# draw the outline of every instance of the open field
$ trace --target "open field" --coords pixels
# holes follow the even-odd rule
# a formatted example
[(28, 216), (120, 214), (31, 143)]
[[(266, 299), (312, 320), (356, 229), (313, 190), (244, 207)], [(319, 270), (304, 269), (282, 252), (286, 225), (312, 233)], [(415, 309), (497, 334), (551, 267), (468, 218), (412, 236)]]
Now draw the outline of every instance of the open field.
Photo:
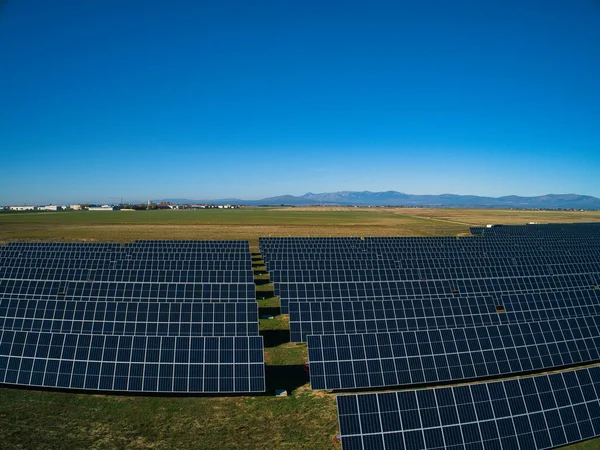
[(0, 243), (15, 240), (96, 241), (114, 241), (125, 242), (137, 239), (245, 239), (256, 245), (260, 236), (370, 236), (449, 235), (468, 234), (468, 227), (485, 225), (489, 223), (522, 224), (532, 221), (541, 223), (564, 222), (600, 221), (600, 212), (480, 210), (412, 208), (245, 208), (232, 210), (181, 210), (92, 212), (88, 211), (28, 213), (10, 213), (0, 214)]
[[(162, 449), (185, 448), (220, 449), (237, 448), (340, 449), (335, 439), (338, 429), (334, 395), (310, 391), (303, 365), (307, 358), (306, 345), (288, 343), (289, 322), (287, 316), (278, 315), (278, 298), (259, 300), (260, 313), (276, 317), (260, 320), (261, 333), (265, 340), (265, 360), (267, 364), (267, 393), (263, 396), (200, 397), (182, 398), (80, 394), (7, 388), (0, 389), (0, 448), (151, 448)], [(136, 239), (249, 239), (255, 248), (259, 236), (377, 236), (400, 235), (455, 235), (468, 233), (468, 226), (491, 223), (562, 222), (600, 221), (600, 212), (541, 212), (529, 211), (379, 208), (375, 209), (327, 208), (248, 208), (237, 210), (24, 213), (0, 214), (0, 243), (16, 240), (53, 241), (130, 241)], [(600, 442), (594, 440), (571, 446), (579, 450), (599, 448)], [(284, 398), (273, 397), (276, 388), (286, 388), (291, 395)], [(258, 291), (268, 292), (273, 285), (258, 285)]]

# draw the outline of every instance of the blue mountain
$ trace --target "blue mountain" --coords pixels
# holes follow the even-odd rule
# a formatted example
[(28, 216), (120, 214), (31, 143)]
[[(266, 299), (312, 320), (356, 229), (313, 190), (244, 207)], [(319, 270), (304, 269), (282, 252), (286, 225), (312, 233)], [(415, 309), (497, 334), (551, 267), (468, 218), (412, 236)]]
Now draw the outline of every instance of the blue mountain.
[(600, 199), (595, 197), (576, 194), (550, 194), (532, 197), (513, 196), (495, 197), (487, 197), (471, 195), (444, 194), (438, 195), (420, 195), (408, 194), (395, 191), (374, 192), (368, 191), (342, 191), (330, 193), (307, 193), (301, 196), (286, 195), (266, 198), (260, 200), (224, 199), (202, 200), (176, 199), (163, 199), (175, 203), (227, 203), (257, 206), (261, 205), (268, 206), (282, 205), (301, 206), (317, 205), (366, 206), (399, 206), (442, 207), (501, 208), (552, 209), (600, 209)]

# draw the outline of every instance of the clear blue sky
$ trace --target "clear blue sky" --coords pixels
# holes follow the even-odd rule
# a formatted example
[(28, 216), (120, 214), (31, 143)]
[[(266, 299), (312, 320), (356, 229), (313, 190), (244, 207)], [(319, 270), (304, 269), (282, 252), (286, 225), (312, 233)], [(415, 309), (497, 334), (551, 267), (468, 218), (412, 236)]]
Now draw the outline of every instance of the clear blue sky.
[(274, 195), (345, 190), (395, 190), (416, 194), (536, 195), (550, 193), (576, 193), (600, 196), (600, 0), (349, 1), (305, 0), (243, 1), (7, 0), (0, 3), (0, 204), (137, 200), (179, 197), (206, 199), (230, 197), (256, 199)]

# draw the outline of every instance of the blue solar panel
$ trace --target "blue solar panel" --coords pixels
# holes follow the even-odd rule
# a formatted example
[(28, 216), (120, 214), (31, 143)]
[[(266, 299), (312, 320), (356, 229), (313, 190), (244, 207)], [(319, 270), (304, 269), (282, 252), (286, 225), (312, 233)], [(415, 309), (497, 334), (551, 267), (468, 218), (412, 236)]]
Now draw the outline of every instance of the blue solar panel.
[(0, 383), (39, 387), (104, 391), (158, 393), (230, 393), (265, 392), (263, 339), (258, 334), (258, 312), (250, 251), (247, 241), (193, 242), (147, 241), (124, 246), (40, 243), (12, 245), (0, 250)]
[(493, 326), (409, 332), (324, 336), (308, 336), (308, 350), (312, 389), (350, 389), (444, 382), (467, 379), (506, 375), (537, 370), (542, 370), (600, 360), (600, 316), (582, 318)]
[(177, 337), (115, 336), (3, 331), (0, 340), (0, 383), (44, 387), (109, 391), (126, 391), (172, 393), (263, 392), (265, 388), (264, 379), (264, 350), (262, 337)]
[(115, 300), (127, 302), (136, 301), (221, 302), (256, 302), (255, 283), (228, 283), (224, 284), (214, 283), (141, 283), (119, 282), (104, 282), (25, 280), (0, 280), (0, 298), (7, 297), (16, 297), (44, 299), (55, 299), (89, 301), (106, 300)]
[(592, 367), (546, 375), (470, 385), (372, 394), (342, 395), (337, 397), (338, 413), (343, 450), (370, 449), (440, 450), (445, 449), (548, 449), (595, 437), (600, 435), (600, 367)]
[(120, 302), (92, 301), (84, 302), (57, 300), (36, 300), (11, 298), (0, 300), (0, 330), (116, 335), (181, 336), (235, 336), (258, 335), (258, 307), (256, 303), (234, 303)]
[(598, 285), (600, 278), (600, 273), (588, 274), (501, 278), (442, 280), (430, 280), (408, 281), (338, 283), (334, 282), (308, 283), (280, 283), (275, 286), (275, 293), (280, 295), (281, 309), (282, 313), (289, 313), (288, 306), (290, 301), (315, 302), (341, 300), (339, 301), (358, 300), (409, 299), (413, 298), (458, 296), (462, 297), (510, 293), (533, 292), (548, 292), (562, 290), (574, 290), (589, 289)]
[(459, 297), (401, 300), (317, 302), (293, 302), (289, 303), (290, 327), (290, 340), (294, 342), (306, 341), (307, 335), (369, 333), (454, 328), (541, 321), (555, 319), (600, 315), (600, 290), (589, 289), (578, 291), (564, 291), (524, 294), (511, 294), (466, 298)]

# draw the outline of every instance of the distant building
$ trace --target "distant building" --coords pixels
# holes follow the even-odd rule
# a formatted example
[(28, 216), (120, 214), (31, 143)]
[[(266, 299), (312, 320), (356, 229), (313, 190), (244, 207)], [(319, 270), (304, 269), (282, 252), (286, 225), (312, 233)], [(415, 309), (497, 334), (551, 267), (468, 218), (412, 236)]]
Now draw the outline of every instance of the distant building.
[(100, 206), (91, 206), (87, 209), (90, 211), (111, 211), (118, 210), (119, 208), (109, 205), (104, 205)]
[(62, 207), (57, 205), (47, 205), (39, 208), (40, 210), (51, 211), (58, 211), (62, 210)]
[(37, 206), (33, 206), (29, 205), (27, 206), (10, 206), (9, 209), (15, 211), (23, 211), (38, 210), (38, 208)]
[(82, 208), (83, 207), (79, 204), (72, 204), (74, 205), (69, 205), (69, 208), (72, 210), (81, 210)]

